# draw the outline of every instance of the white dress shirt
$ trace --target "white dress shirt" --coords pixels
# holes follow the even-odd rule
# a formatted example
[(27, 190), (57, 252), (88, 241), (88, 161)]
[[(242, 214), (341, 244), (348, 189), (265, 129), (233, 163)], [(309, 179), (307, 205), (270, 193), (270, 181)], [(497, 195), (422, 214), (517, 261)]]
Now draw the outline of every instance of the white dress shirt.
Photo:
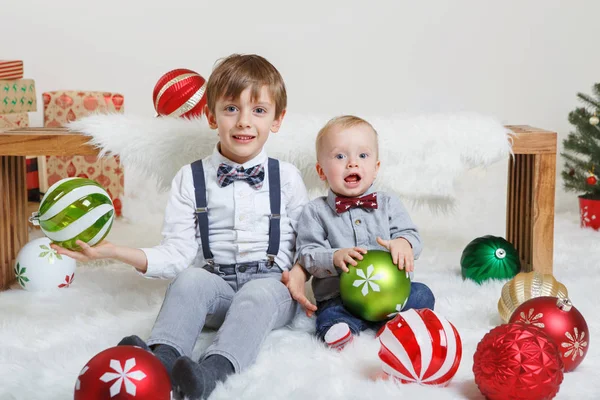
[[(267, 259), (270, 208), (268, 158), (264, 149), (253, 159), (241, 165), (245, 169), (263, 163), (265, 170), (265, 178), (261, 189), (255, 189), (246, 182), (238, 180), (225, 187), (219, 187), (217, 180), (217, 169), (222, 162), (237, 168), (240, 164), (235, 163), (224, 157), (215, 146), (213, 154), (203, 159), (203, 163), (206, 186), (210, 249), (217, 264), (234, 264)], [(179, 170), (173, 180), (169, 199), (166, 207), (161, 244), (151, 248), (143, 248), (148, 261), (147, 270), (144, 276), (169, 279), (173, 278), (182, 270), (192, 265), (201, 267), (206, 264), (202, 249), (202, 245), (195, 215), (196, 206), (194, 185), (191, 166), (187, 165)], [(275, 261), (283, 270), (290, 269), (294, 257), (297, 222), (304, 206), (308, 201), (308, 195), (299, 170), (290, 163), (279, 161), (281, 182), (281, 235), (279, 252)]]

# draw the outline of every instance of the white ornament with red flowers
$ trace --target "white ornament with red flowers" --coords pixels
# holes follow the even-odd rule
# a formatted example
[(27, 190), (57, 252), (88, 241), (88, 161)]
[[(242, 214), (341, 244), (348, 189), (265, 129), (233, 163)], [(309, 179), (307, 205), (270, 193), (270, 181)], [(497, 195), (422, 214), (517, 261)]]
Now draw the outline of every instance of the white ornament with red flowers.
[(76, 265), (76, 261), (69, 257), (59, 254), (50, 247), (51, 240), (45, 237), (31, 240), (18, 253), (14, 266), (14, 271), (17, 281), (21, 287), (29, 291), (45, 291), (66, 288), (70, 286), (73, 281)]

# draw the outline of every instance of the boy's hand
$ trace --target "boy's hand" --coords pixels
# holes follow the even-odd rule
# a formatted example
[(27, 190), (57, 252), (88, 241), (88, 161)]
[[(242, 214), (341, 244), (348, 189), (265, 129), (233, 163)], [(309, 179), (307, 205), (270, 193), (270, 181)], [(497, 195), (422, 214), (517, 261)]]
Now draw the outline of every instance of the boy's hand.
[(103, 241), (92, 247), (80, 240), (75, 242), (81, 247), (82, 251), (74, 251), (66, 249), (55, 244), (51, 244), (51, 248), (55, 249), (59, 254), (67, 256), (78, 261), (85, 262), (98, 259), (115, 258), (115, 245), (107, 241)]
[(291, 271), (283, 271), (281, 281), (288, 289), (293, 299), (297, 301), (304, 309), (307, 316), (311, 317), (318, 308), (309, 301), (305, 294), (305, 283), (307, 279), (307, 276), (304, 270), (299, 264), (295, 264)]
[(363, 254), (367, 254), (367, 250), (359, 247), (352, 248), (348, 248), (340, 249), (334, 252), (333, 259), (334, 266), (337, 266), (345, 272), (349, 272), (349, 269), (347, 267), (347, 263), (353, 266), (357, 266), (357, 262), (356, 259), (361, 260), (363, 259)]
[(377, 236), (377, 242), (382, 246), (389, 250), (392, 255), (393, 263), (397, 265), (400, 270), (404, 269), (408, 272), (414, 272), (414, 255), (410, 244), (407, 239), (402, 238), (398, 238), (391, 240), (384, 240)]

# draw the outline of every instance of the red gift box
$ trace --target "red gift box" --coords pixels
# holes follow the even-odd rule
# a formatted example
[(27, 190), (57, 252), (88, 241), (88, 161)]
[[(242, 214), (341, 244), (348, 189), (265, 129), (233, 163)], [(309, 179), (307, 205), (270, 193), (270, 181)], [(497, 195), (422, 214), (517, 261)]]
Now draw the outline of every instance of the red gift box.
[(38, 157), (27, 157), (26, 162), (26, 177), (27, 185), (28, 201), (33, 202), (39, 202), (40, 200), (39, 180), (38, 165)]

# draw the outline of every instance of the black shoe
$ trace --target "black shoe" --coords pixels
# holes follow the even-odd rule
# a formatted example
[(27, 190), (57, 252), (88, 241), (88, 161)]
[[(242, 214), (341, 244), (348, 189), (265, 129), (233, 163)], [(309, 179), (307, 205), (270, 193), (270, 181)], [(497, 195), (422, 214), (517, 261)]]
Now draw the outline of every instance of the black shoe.
[(133, 335), (125, 337), (118, 343), (118, 346), (124, 346), (126, 345), (139, 347), (147, 351), (152, 351), (149, 347), (141, 338), (136, 335)]

